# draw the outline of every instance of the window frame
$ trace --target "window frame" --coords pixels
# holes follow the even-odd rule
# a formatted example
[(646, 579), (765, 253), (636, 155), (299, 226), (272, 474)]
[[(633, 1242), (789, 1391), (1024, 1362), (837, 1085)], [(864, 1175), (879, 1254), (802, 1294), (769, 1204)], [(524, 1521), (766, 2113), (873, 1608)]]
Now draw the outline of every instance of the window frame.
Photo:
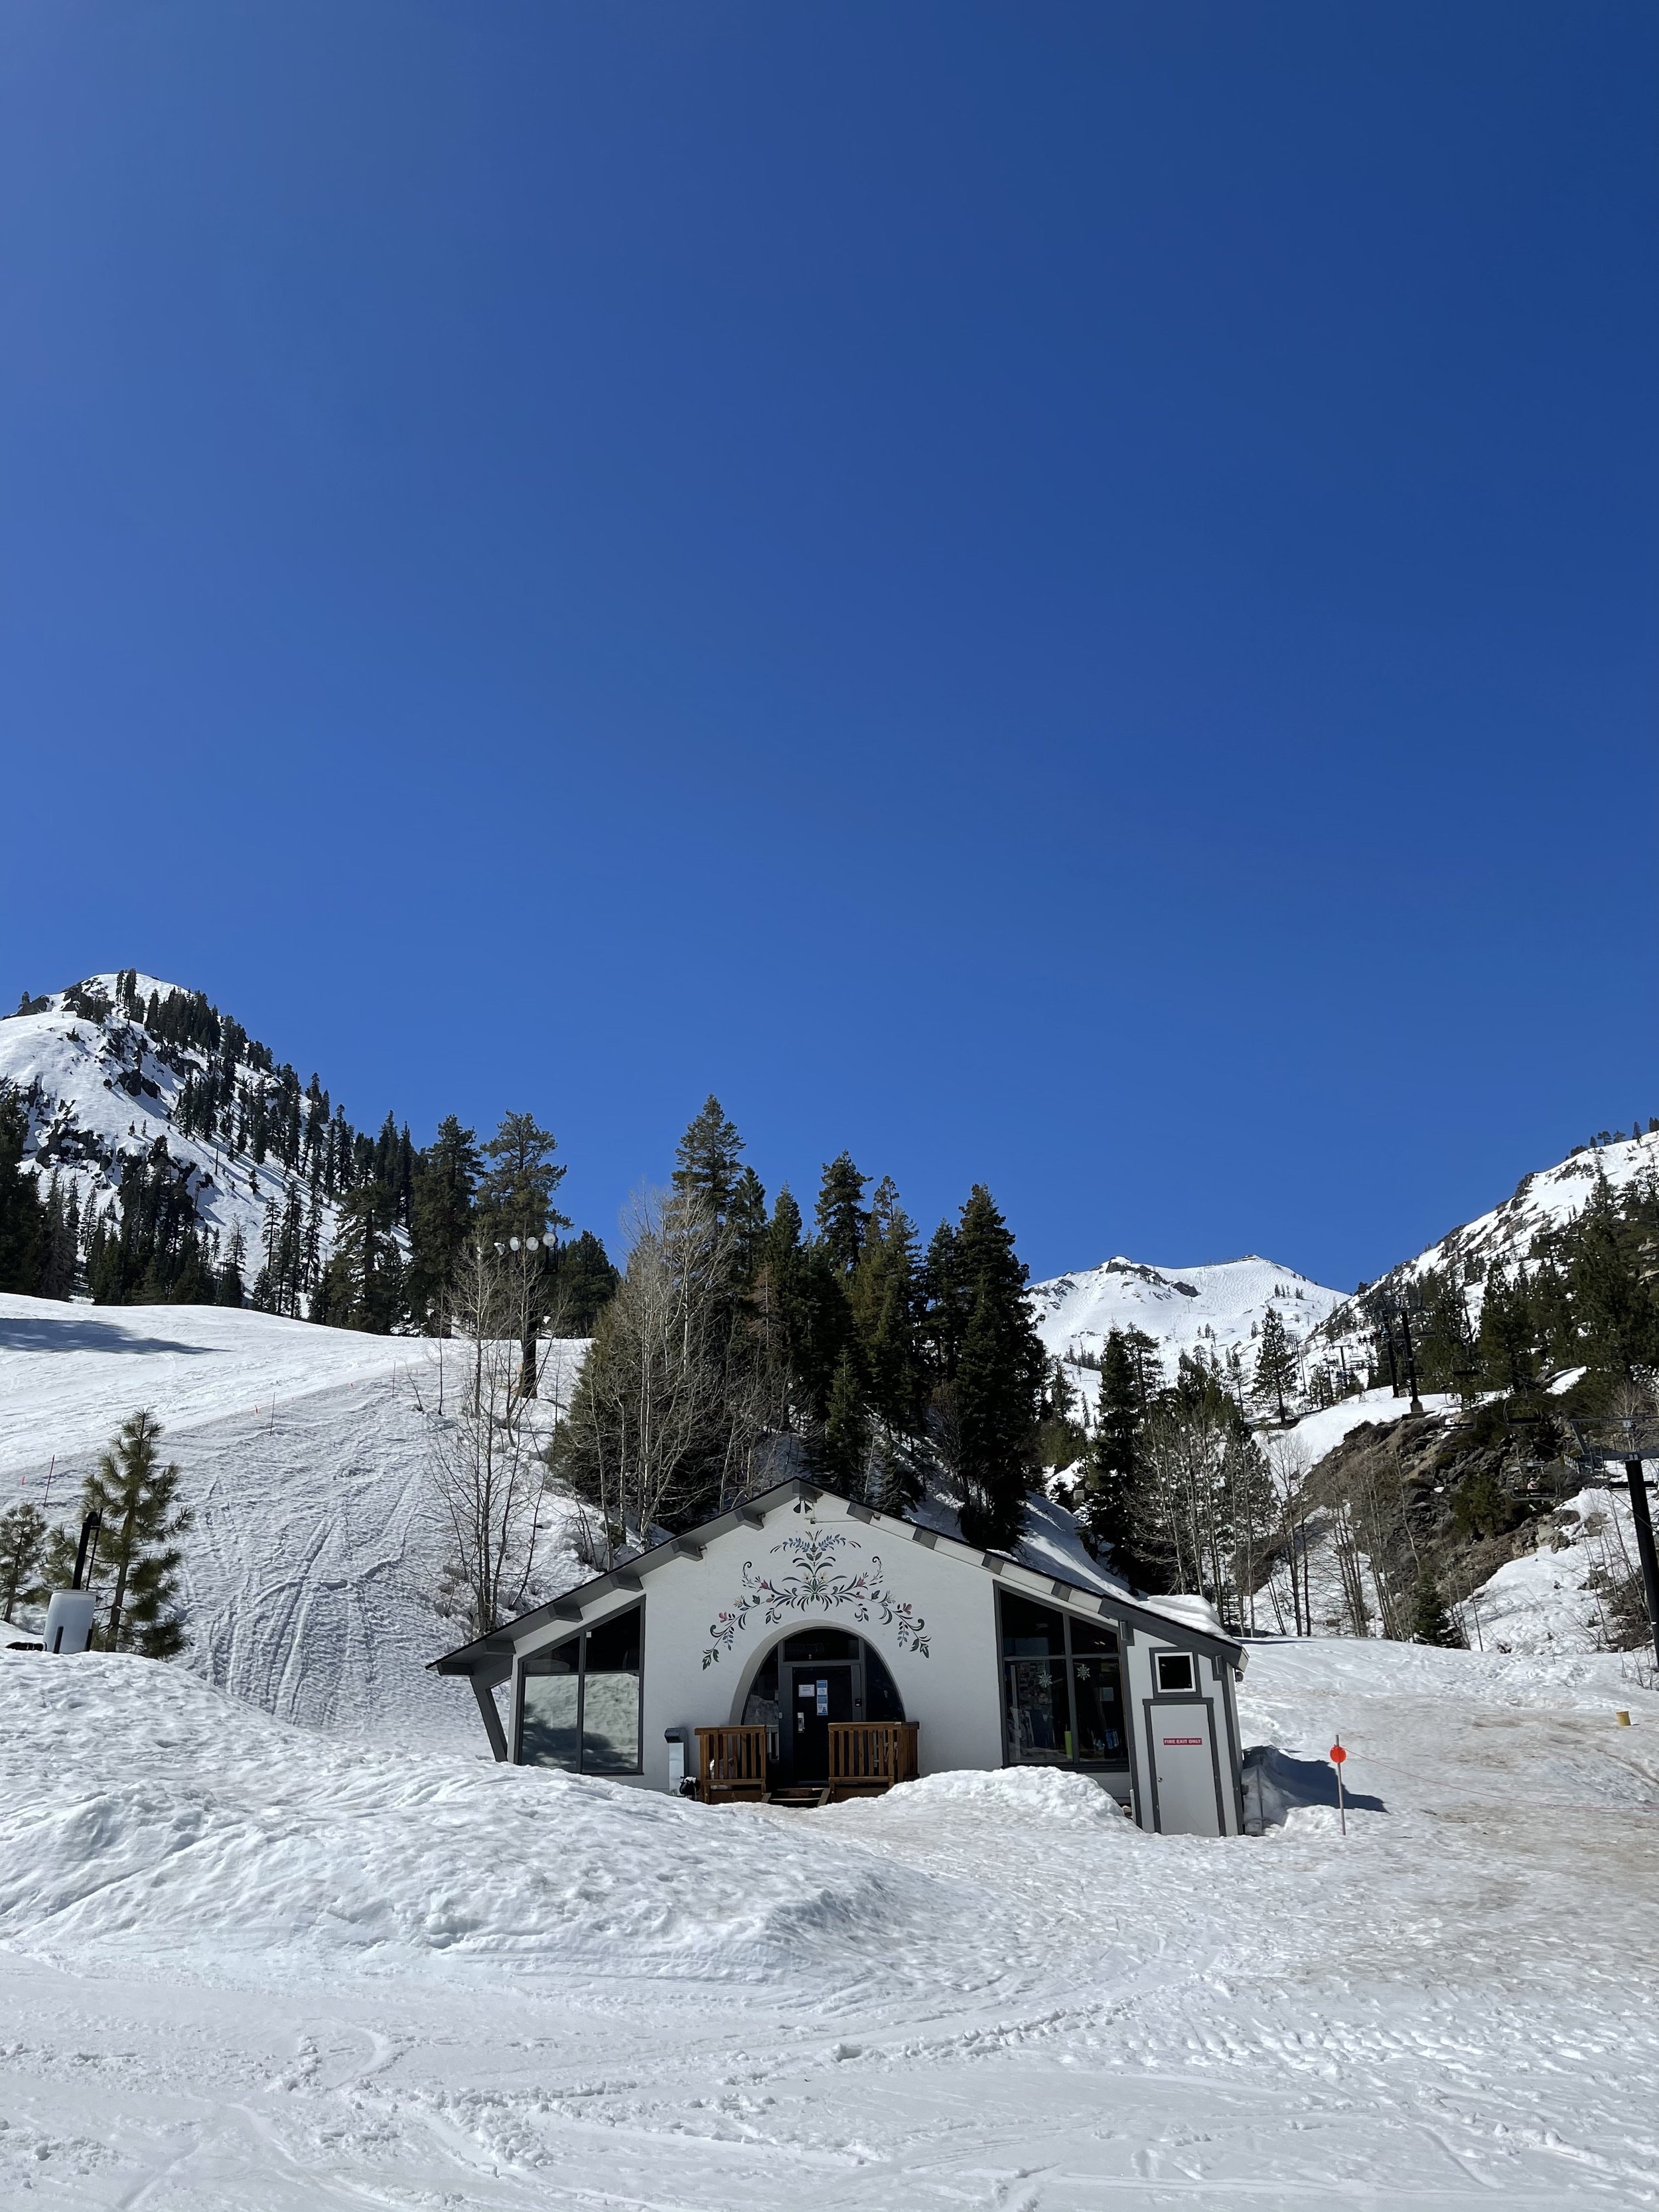
[[(1125, 1638), (1121, 1623), (1091, 1620), (1079, 1624), (1112, 1638), (1112, 1652), (1073, 1650), (1072, 1613), (1064, 1607), (1018, 1591), (996, 1590), (997, 1662), (1005, 1765), (1047, 1766), (1095, 1773), (1133, 1775), (1133, 1753), (1125, 1683)], [(1004, 1606), (1009, 1599), (1056, 1616), (1061, 1622), (1063, 1650), (1036, 1663), (1061, 1666), (1073, 1743), (1079, 1739), (1076, 1666), (1079, 1660), (1097, 1661), (1110, 1656), (1115, 1664), (1121, 1754), (1118, 1759), (1086, 1759), (1059, 1753), (1036, 1759), (1021, 1757), (1012, 1729), (1013, 1704), (1010, 1692), (1010, 1669), (1036, 1662), (1036, 1655), (1010, 1655), (1005, 1649), (1010, 1635), (1005, 1626)]]
[[(1188, 1650), (1158, 1650), (1153, 1656), (1157, 1695), (1191, 1698), (1199, 1692), (1200, 1687), (1194, 1655)], [(1172, 1682), (1165, 1680), (1165, 1668), (1172, 1663), (1187, 1668), (1187, 1678), (1184, 1682)]]
[[(532, 1765), (541, 1771), (587, 1776), (597, 1779), (623, 1778), (644, 1774), (644, 1711), (645, 1607), (643, 1600), (575, 1629), (570, 1633), (520, 1657), (514, 1764)], [(593, 1632), (612, 1627), (632, 1613), (638, 1615), (637, 1720), (635, 1763), (630, 1766), (589, 1767), (586, 1763), (586, 1709), (588, 1639)], [(574, 1767), (540, 1761), (526, 1761), (524, 1752), (526, 1682), (536, 1670), (533, 1662), (562, 1651), (574, 1643), (578, 1651), (575, 1732), (579, 1759)]]

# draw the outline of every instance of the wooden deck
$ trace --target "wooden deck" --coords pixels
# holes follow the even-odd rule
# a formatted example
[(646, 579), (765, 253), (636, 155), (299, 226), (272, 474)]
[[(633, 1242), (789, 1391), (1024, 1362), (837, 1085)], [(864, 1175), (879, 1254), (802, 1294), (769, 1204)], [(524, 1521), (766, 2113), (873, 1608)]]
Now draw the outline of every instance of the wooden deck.
[(735, 1725), (696, 1728), (698, 1796), (707, 1803), (745, 1802), (818, 1806), (853, 1796), (878, 1794), (917, 1776), (919, 1725), (915, 1723), (830, 1723), (828, 1781), (784, 1787), (773, 1787), (769, 1771), (769, 1730), (765, 1726)]

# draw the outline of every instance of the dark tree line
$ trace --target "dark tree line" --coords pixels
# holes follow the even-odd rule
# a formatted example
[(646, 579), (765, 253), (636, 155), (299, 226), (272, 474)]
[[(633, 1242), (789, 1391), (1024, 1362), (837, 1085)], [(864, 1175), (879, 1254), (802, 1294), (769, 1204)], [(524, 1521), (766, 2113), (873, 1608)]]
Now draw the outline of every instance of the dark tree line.
[(988, 1190), (975, 1186), (955, 1222), (942, 1223), (925, 1250), (890, 1178), (875, 1185), (845, 1152), (824, 1166), (810, 1224), (787, 1185), (770, 1204), (735, 1127), (712, 1097), (680, 1140), (669, 1200), (638, 1226), (623, 1285), (604, 1313), (555, 1457), (559, 1478), (636, 1538), (643, 1522), (684, 1527), (795, 1465), (858, 1498), (890, 1510), (915, 1501), (939, 1474), (957, 1495), (968, 1540), (1004, 1548), (1018, 1540), (1029, 1490), (1037, 1482), (1050, 1368), (1028, 1309), (1025, 1268)]

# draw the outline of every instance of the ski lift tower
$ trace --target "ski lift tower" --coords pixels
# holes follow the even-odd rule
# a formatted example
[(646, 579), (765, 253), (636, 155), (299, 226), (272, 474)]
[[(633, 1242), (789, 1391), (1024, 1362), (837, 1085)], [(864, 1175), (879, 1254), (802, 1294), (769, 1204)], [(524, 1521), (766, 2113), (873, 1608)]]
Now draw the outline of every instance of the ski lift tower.
[(1631, 1413), (1606, 1422), (1604, 1437), (1588, 1434), (1581, 1423), (1571, 1423), (1577, 1449), (1573, 1456), (1589, 1481), (1613, 1488), (1607, 1472), (1608, 1462), (1622, 1462), (1628, 1488), (1656, 1663), (1659, 1662), (1659, 1558), (1656, 1554), (1644, 1462), (1659, 1459), (1659, 1419)]

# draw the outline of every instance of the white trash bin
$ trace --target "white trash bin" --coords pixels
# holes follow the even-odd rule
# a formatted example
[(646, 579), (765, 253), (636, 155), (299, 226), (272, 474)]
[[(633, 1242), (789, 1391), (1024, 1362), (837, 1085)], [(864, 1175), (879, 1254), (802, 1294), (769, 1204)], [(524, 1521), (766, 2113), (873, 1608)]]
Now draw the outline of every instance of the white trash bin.
[(88, 1650), (94, 1624), (94, 1600), (89, 1592), (61, 1589), (51, 1593), (42, 1640), (46, 1653), (76, 1654)]

